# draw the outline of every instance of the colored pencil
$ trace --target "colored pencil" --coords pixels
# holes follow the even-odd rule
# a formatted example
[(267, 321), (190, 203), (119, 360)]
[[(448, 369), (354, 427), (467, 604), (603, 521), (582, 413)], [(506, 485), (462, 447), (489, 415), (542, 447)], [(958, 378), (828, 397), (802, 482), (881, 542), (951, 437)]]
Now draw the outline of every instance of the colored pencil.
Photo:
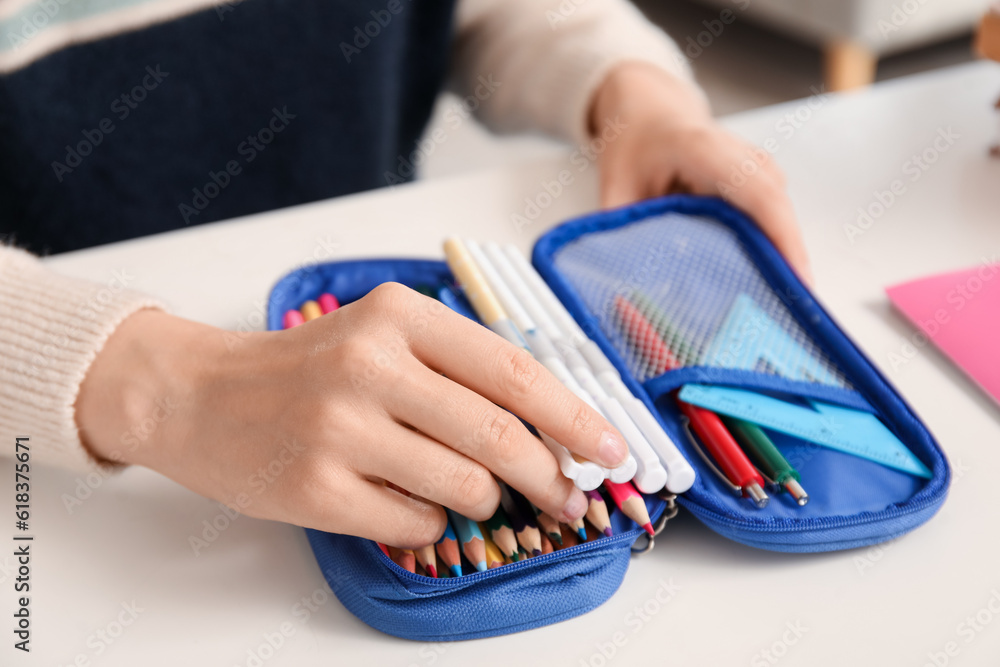
[(480, 526), (484, 536), (484, 544), (486, 556), (487, 569), (494, 569), (503, 565), (506, 563), (504, 556), (497, 544), (489, 537), (488, 532), (483, 525)]
[[(436, 578), (438, 577), (437, 568), (437, 560), (435, 554), (435, 544), (430, 544), (413, 550), (417, 562), (422, 566), (429, 576)], [(399, 493), (408, 497), (414, 496), (409, 491), (397, 485), (390, 482), (385, 482), (385, 485)]]
[[(564, 524), (561, 524), (563, 543), (560, 549), (569, 548), (577, 545), (582, 542), (580, 535), (575, 531)], [(586, 541), (586, 530), (584, 527), (583, 532), (583, 541)]]
[(487, 570), (485, 547), (482, 533), (477, 523), (448, 508), (447, 512), (462, 546), (462, 552), (473, 566), (479, 571)]
[[(554, 552), (554, 546), (552, 541), (547, 534), (543, 533), (540, 537), (542, 546), (541, 550), (543, 555), (546, 554)], [(561, 541), (561, 532), (559, 538)]]
[(424, 569), (431, 578), (438, 578), (437, 567), (437, 559), (435, 553), (435, 545), (432, 544), (413, 550), (417, 561)]
[(540, 527), (549, 538), (557, 543), (561, 543), (561, 532), (559, 526), (559, 522), (548, 514), (542, 511), (533, 505), (532, 508), (535, 513), (537, 521)]
[(335, 311), (340, 307), (340, 303), (335, 296), (329, 293), (324, 293), (318, 297), (317, 302), (322, 313), (325, 314)]
[(506, 513), (513, 527), (519, 544), (530, 554), (536, 556), (541, 554), (540, 532), (529, 502), (521, 494), (504, 483), (500, 481), (501, 497), (501, 505)]
[(686, 341), (681, 333), (674, 327), (663, 313), (651, 299), (638, 290), (634, 290), (631, 295), (631, 299), (638, 310), (656, 330), (662, 340), (670, 342), (669, 349), (674, 352), (676, 357), (692, 360), (696, 358), (696, 350)]
[(619, 484), (606, 480), (604, 485), (616, 506), (628, 517), (644, 528), (651, 537), (655, 534), (644, 502), (642, 497), (630, 482)]
[(283, 317), (283, 329), (289, 329), (304, 323), (304, 319), (301, 313), (297, 310), (287, 310)]
[(442, 537), (435, 546), (438, 555), (445, 564), (453, 576), (460, 577), (463, 573), (461, 563), (461, 558), (456, 533), (449, 519), (446, 523), (445, 531)]
[(397, 565), (411, 572), (415, 573), (416, 569), (416, 563), (414, 551), (410, 549), (402, 549), (390, 546), (388, 548), (390, 557)]
[(308, 300), (299, 309), (305, 321), (310, 321), (319, 317), (323, 314), (322, 310), (317, 302), (313, 300)]
[(601, 533), (610, 538), (613, 534), (609, 514), (606, 502), (597, 490), (585, 492), (588, 498), (589, 504), (586, 516), (587, 520)]
[[(457, 238), (448, 238), (443, 245), (447, 264), (458, 283), (462, 286), (465, 296), (484, 325), (492, 329), (498, 323), (509, 322), (507, 314), (487, 282), (479, 267), (470, 254), (464, 241)], [(524, 347), (523, 342), (517, 345)], [(504, 335), (498, 331), (498, 335)]]
[(380, 549), (386, 556), (391, 558), (389, 552), (388, 548), (385, 544), (376, 542), (378, 543), (376, 543)]
[(498, 506), (492, 517), (485, 522), (486, 529), (482, 532), (488, 533), (503, 555), (513, 561), (517, 561), (517, 546), (518, 544), (516, 535), (508, 517), (502, 506)]
[(645, 317), (630, 301), (619, 294), (615, 296), (614, 303), (622, 332), (629, 340), (634, 351), (643, 362), (652, 366), (648, 376), (652, 377), (659, 375), (668, 370), (680, 367), (680, 362), (670, 349), (666, 346), (654, 327)]
[(582, 540), (586, 540), (586, 528), (583, 517), (567, 524)]

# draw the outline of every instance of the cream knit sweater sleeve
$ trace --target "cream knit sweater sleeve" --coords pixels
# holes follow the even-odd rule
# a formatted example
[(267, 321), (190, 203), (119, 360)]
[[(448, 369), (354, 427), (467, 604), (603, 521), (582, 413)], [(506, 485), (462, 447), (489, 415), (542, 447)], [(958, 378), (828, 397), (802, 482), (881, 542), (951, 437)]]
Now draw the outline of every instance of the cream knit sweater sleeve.
[(111, 333), (128, 315), (142, 308), (161, 308), (156, 300), (115, 285), (103, 285), (64, 277), (45, 268), (37, 258), (19, 249), (0, 245), (0, 456), (13, 456), (16, 437), (28, 436), (32, 463), (51, 463), (84, 471), (97, 469), (98, 465), (83, 447), (75, 421), (74, 406), (84, 376)]
[[(587, 141), (587, 110), (594, 91), (613, 66), (628, 59), (647, 62), (688, 77), (686, 61), (672, 41), (625, 0), (461, 0), (456, 13), (457, 31), (452, 60), (452, 83), (462, 95), (479, 95), (478, 116), (496, 130), (538, 130), (575, 142)], [(134, 292), (63, 277), (46, 269), (36, 258), (23, 251), (0, 244), (0, 456), (12, 456), (16, 436), (30, 436), (33, 463), (52, 463), (81, 470), (95, 469), (97, 464), (84, 448), (75, 422), (74, 407), (85, 374), (113, 331), (128, 315), (142, 308), (162, 308), (155, 299)]]
[(451, 65), (451, 86), (463, 99), (471, 95), (476, 115), (496, 131), (536, 130), (579, 144), (589, 141), (587, 119), (591, 98), (611, 68), (627, 60), (652, 64), (691, 81), (687, 59), (667, 35), (648, 21), (628, 0), (459, 0), (456, 17), (457, 31)]

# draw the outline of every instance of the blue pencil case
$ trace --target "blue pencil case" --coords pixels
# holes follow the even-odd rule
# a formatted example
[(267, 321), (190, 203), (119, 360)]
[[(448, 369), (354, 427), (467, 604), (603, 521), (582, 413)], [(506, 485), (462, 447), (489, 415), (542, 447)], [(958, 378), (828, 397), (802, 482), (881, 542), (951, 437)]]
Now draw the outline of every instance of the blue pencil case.
[[(713, 530), (730, 539), (760, 549), (785, 552), (820, 552), (863, 547), (896, 538), (926, 522), (945, 502), (951, 474), (943, 452), (909, 406), (812, 297), (764, 235), (745, 215), (716, 198), (671, 196), (579, 218), (549, 231), (535, 243), (532, 263), (588, 335), (601, 347), (635, 395), (645, 402), (697, 471), (696, 481), (676, 502)], [(362, 621), (386, 633), (414, 640), (441, 641), (494, 636), (534, 628), (585, 613), (610, 597), (621, 584), (641, 529), (617, 511), (612, 514), (614, 535), (484, 572), (449, 579), (433, 579), (401, 569), (370, 540), (306, 529), (323, 575), (341, 602)], [(737, 495), (712, 469), (688, 430), (672, 396), (685, 385), (721, 386), (841, 406), (875, 415), (916, 457), (927, 474), (919, 476), (787, 435), (772, 433), (776, 445), (800, 473), (812, 500), (800, 507), (786, 494), (775, 494), (762, 510)], [(451, 280), (444, 262), (412, 259), (375, 259), (334, 262), (301, 268), (282, 278), (272, 290), (268, 307), (268, 328), (281, 329), (283, 313), (326, 291), (348, 304), (381, 283), (395, 281), (414, 287)], [(676, 355), (667, 371), (636, 348), (614, 306), (622, 297), (635, 298), (670, 325), (659, 331)], [(653, 520), (663, 518), (673, 499), (649, 496), (645, 500)], [(784, 350), (773, 358), (757, 354), (763, 343)]]

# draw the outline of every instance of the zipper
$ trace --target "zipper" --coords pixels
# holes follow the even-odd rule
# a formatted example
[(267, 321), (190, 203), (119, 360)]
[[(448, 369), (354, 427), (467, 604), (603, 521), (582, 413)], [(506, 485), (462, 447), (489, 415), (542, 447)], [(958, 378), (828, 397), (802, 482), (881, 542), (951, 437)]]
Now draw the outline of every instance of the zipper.
[(873, 513), (867, 513), (865, 517), (847, 518), (832, 518), (818, 517), (800, 520), (796, 524), (787, 523), (785, 519), (780, 526), (777, 522), (755, 525), (747, 521), (734, 519), (717, 513), (696, 502), (686, 498), (682, 499), (683, 505), (699, 517), (711, 522), (748, 533), (797, 533), (815, 530), (827, 530), (859, 525), (874, 524), (921, 512), (938, 503), (942, 494), (942, 490), (938, 490), (926, 499), (905, 509), (894, 509)]
[[(746, 221), (706, 209), (704, 201), (680, 197), (628, 209), (627, 215), (594, 214), (568, 222), (544, 235), (534, 247), (535, 264), (577, 320), (588, 321), (595, 317), (572, 296), (575, 286), (569, 284), (555, 268), (553, 259), (561, 249), (585, 234), (612, 231), (655, 216), (675, 212), (691, 215), (706, 215), (732, 229), (768, 285), (811, 339), (819, 343), (848, 380), (858, 396), (870, 402), (868, 394), (879, 390), (887, 394), (897, 409), (918, 422), (919, 428), (926, 433), (926, 429), (898, 393), (853, 341), (840, 328), (821, 305), (807, 292), (804, 304), (779, 287), (790, 279), (782, 273), (780, 265), (772, 266), (767, 257), (767, 247), (741, 227)], [(784, 519), (769, 522), (735, 519), (711, 508), (711, 494), (702, 494), (709, 506), (701, 504), (696, 488), (683, 495), (679, 501), (701, 520), (748, 534), (805, 533), (890, 521), (925, 511), (939, 505), (947, 494), (949, 475), (946, 458), (931, 436), (932, 455), (944, 462), (944, 472), (935, 475), (929, 483), (902, 505), (861, 516), (832, 518)], [(637, 388), (648, 398), (664, 421), (670, 422), (658, 408), (657, 402), (645, 385), (636, 381), (622, 366), (616, 364), (626, 382), (638, 396)], [(617, 362), (618, 352), (598, 328), (597, 342), (605, 351), (612, 350)], [(895, 422), (899, 415), (878, 415)], [(663, 387), (657, 387), (659, 395), (664, 393)], [(923, 498), (914, 500), (926, 492)]]

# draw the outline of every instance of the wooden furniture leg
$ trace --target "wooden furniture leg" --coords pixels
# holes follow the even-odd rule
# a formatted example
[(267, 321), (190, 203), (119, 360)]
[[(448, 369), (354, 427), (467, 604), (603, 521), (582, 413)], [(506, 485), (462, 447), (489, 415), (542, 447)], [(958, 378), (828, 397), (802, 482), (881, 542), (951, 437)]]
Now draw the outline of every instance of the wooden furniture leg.
[(827, 91), (840, 91), (863, 87), (869, 85), (874, 82), (877, 61), (877, 57), (873, 51), (864, 45), (849, 41), (837, 41), (828, 44), (825, 50), (825, 82)]

